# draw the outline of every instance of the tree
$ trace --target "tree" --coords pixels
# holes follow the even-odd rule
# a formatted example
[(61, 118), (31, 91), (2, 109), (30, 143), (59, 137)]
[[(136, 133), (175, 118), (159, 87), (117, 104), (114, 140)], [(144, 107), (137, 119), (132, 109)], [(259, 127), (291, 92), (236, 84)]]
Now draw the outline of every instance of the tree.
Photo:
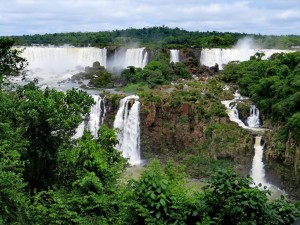
[(14, 45), (14, 40), (0, 38), (0, 73), (1, 79), (2, 79), (4, 75), (17, 75), (24, 69), (27, 64), (26, 60), (18, 55), (24, 50), (12, 49), (13, 43)]
[(163, 170), (158, 161), (152, 161), (148, 166), (147, 170), (143, 173), (141, 178), (136, 182), (131, 183), (136, 196), (135, 213), (139, 224), (195, 224), (198, 218), (196, 215), (198, 215), (197, 208), (192, 202), (188, 195), (187, 191), (184, 186), (184, 174), (181, 167), (175, 166), (173, 162), (167, 162)]
[[(23, 137), (20, 128), (15, 126), (16, 116), (15, 118), (16, 102), (12, 93), (7, 93), (1, 89), (0, 92), (0, 149), (0, 224), (26, 224), (26, 209), (29, 202), (29, 198), (25, 191), (26, 183), (23, 178), (25, 163), (21, 158), (21, 154), (24, 153), (29, 144)], [(17, 50), (12, 50), (11, 47), (14, 41), (7, 39), (0, 39), (0, 71), (1, 83), (4, 75), (11, 75), (20, 72), (24, 65), (25, 61), (17, 55), (21, 52)]]
[[(299, 215), (299, 211), (292, 205), (288, 203), (283, 197), (277, 200), (273, 203), (269, 203), (267, 197), (270, 193), (270, 191), (260, 188), (261, 185), (255, 187), (251, 187), (253, 184), (253, 180), (249, 177), (239, 177), (237, 173), (230, 170), (218, 171), (215, 175), (214, 174), (211, 178), (208, 186), (204, 187), (205, 195), (202, 201), (209, 207), (208, 214), (214, 223), (219, 224), (255, 224), (260, 225), (291, 224)], [(285, 218), (283, 211), (283, 210), (287, 213)]]
[(26, 224), (26, 208), (29, 203), (29, 198), (25, 191), (26, 183), (23, 178), (24, 166), (24, 161), (21, 160), (20, 152), (22, 152), (26, 146), (26, 142), (21, 136), (19, 132), (13, 130), (9, 123), (5, 123), (1, 122), (0, 125), (0, 190), (0, 224), (14, 224), (16, 221), (20, 224)]
[(56, 90), (47, 88), (43, 91), (38, 89), (35, 83), (32, 82), (27, 85), (18, 88), (16, 95), (17, 101), (15, 111), (16, 126), (20, 128), (24, 139), (28, 141), (29, 145), (26, 152), (22, 155), (22, 159), (29, 160), (25, 170), (25, 177), (28, 182), (31, 190), (36, 189), (40, 190), (45, 189), (55, 183), (55, 178), (57, 154), (59, 148), (69, 143), (71, 138), (75, 134), (75, 130), (84, 116), (88, 113), (93, 102), (92, 98), (82, 91), (78, 91), (74, 89), (70, 90), (65, 93), (56, 91)]
[(82, 137), (75, 142), (75, 146), (61, 149), (58, 154), (58, 165), (60, 181), (56, 183), (56, 189), (41, 192), (35, 196), (33, 205), (30, 209), (30, 215), (32, 213), (31, 224), (94, 224), (130, 224), (124, 221), (125, 214), (127, 214), (125, 201), (130, 201), (130, 199), (124, 199), (128, 194), (131, 195), (130, 190), (126, 189), (116, 184), (127, 164), (127, 160), (123, 158), (120, 152), (113, 147), (117, 144), (117, 137), (115, 131), (107, 128), (106, 126), (102, 126), (99, 130), (99, 138), (94, 140), (92, 135), (86, 131)]

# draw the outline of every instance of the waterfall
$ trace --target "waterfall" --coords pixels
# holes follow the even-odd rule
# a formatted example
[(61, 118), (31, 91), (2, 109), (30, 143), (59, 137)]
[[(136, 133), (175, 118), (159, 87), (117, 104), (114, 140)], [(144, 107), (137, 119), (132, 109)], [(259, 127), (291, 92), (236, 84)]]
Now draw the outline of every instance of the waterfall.
[(222, 103), (226, 106), (227, 110), (227, 113), (229, 117), (230, 121), (232, 121), (238, 124), (240, 127), (244, 128), (248, 127), (239, 119), (239, 114), (237, 109), (236, 106), (237, 105), (231, 106), (232, 101), (222, 101)]
[(261, 131), (265, 130), (264, 128), (260, 128), (259, 114), (259, 110), (255, 105), (251, 105), (249, 118), (248, 116), (247, 121), (248, 127), (239, 117), (239, 113), (237, 107), (237, 103), (247, 99), (249, 98), (245, 97), (244, 97), (239, 94), (238, 89), (234, 94), (234, 99), (232, 100), (225, 100), (220, 102), (224, 105), (225, 105), (227, 114), (228, 114), (230, 121), (232, 121), (238, 124), (242, 128), (254, 131)]
[(125, 68), (129, 66), (132, 66), (140, 68), (144, 68), (146, 65), (148, 61), (148, 54), (145, 48), (135, 48), (131, 49), (127, 49), (125, 54), (125, 58), (123, 68)]
[(279, 196), (287, 194), (282, 190), (275, 186), (267, 182), (265, 178), (265, 172), (263, 160), (263, 156), (264, 144), (262, 144), (262, 138), (261, 134), (267, 129), (260, 127), (259, 114), (259, 109), (255, 105), (251, 105), (249, 118), (248, 116), (247, 120), (248, 126), (243, 123), (239, 118), (238, 111), (235, 104), (249, 98), (247, 98), (240, 95), (237, 90), (234, 94), (234, 100), (226, 100), (221, 102), (226, 106), (226, 111), (228, 115), (230, 120), (236, 123), (241, 127), (259, 135), (255, 136), (255, 141), (254, 148), (255, 152), (252, 164), (252, 168), (250, 172), (252, 178), (256, 186), (260, 183), (265, 186), (272, 191), (272, 196)]
[(228, 64), (231, 61), (244, 61), (249, 60), (251, 56), (255, 55), (255, 53), (260, 52), (258, 53), (263, 53), (266, 55), (262, 58), (265, 59), (269, 58), (272, 54), (276, 53), (287, 52), (293, 52), (288, 50), (270, 49), (227, 49), (213, 48), (211, 49), (203, 49), (201, 50), (200, 61), (201, 64), (210, 67), (215, 66), (215, 64), (219, 64), (219, 69), (222, 70), (224, 64)]
[(76, 129), (75, 134), (72, 138), (74, 139), (78, 139), (78, 138), (82, 137), (83, 133), (84, 133), (85, 125), (85, 121), (82, 121)]
[[(115, 118), (114, 124), (114, 128), (119, 129), (118, 139), (120, 143), (115, 147), (120, 151), (121, 151), (124, 157), (129, 159), (129, 163), (132, 165), (137, 165), (141, 163), (140, 150), (140, 121), (139, 114), (140, 106), (139, 97), (135, 95), (131, 95), (133, 96), (128, 96), (122, 99), (121, 98), (119, 109)], [(130, 109), (131, 103), (132, 105)]]
[(250, 115), (247, 119), (248, 126), (251, 127), (260, 127), (259, 113), (259, 109), (254, 105), (251, 105), (250, 111)]
[(91, 106), (91, 109), (89, 115), (80, 123), (81, 124), (77, 127), (75, 135), (72, 137), (75, 139), (79, 138), (82, 136), (85, 129), (89, 130), (94, 137), (96, 139), (98, 135), (98, 131), (103, 122), (105, 116), (106, 110), (105, 103), (105, 99), (97, 95), (92, 95), (93, 98), (95, 102), (96, 103)]
[(105, 47), (104, 49), (89, 47), (85, 48), (69, 47), (27, 47), (24, 51), (21, 56), (28, 60), (28, 65), (27, 69), (32, 72), (28, 74), (30, 79), (36, 77), (40, 80), (50, 83), (54, 81), (58, 82), (59, 81), (65, 80), (75, 74), (75, 73), (83, 70), (85, 66), (92, 66), (93, 62), (99, 61), (102, 66), (106, 67), (106, 63), (107, 51)]
[(175, 63), (180, 62), (179, 55), (179, 50), (173, 49), (171, 49), (170, 52), (170, 62), (174, 62)]
[(269, 186), (266, 181), (265, 178), (265, 172), (263, 160), (263, 152), (264, 146), (261, 142), (262, 140), (262, 136), (256, 136), (255, 139), (254, 150), (255, 148), (255, 154), (253, 160), (251, 172), (251, 177), (252, 177), (255, 184), (257, 185), (260, 183), (264, 186)]
[(93, 98), (96, 103), (91, 107), (91, 110), (89, 115), (88, 126), (87, 128), (92, 134), (95, 138), (98, 136), (98, 130), (103, 122), (105, 113), (106, 113), (106, 109), (104, 103), (104, 99), (99, 96), (93, 95)]

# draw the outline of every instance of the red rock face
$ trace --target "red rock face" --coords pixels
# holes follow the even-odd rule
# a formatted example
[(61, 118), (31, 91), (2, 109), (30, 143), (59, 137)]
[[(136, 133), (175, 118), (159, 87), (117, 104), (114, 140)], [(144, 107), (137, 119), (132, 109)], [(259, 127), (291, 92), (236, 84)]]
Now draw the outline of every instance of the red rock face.
[(182, 103), (181, 106), (181, 115), (183, 116), (187, 116), (188, 115), (190, 110), (188, 109), (190, 109), (190, 105), (187, 103)]
[[(182, 102), (179, 106), (171, 108), (167, 103), (156, 105), (152, 102), (142, 104), (141, 122), (142, 132), (141, 134), (142, 140), (141, 150), (155, 155), (163, 161), (168, 159), (168, 157), (175, 157), (188, 149), (191, 149), (200, 144), (206, 143), (209, 138), (205, 132), (211, 124), (216, 122), (221, 123), (230, 123), (228, 117), (220, 118), (212, 118), (209, 120), (202, 119), (199, 116), (194, 104), (190, 102)], [(241, 136), (239, 141), (241, 144), (236, 146), (232, 146), (227, 149), (217, 150), (216, 144), (214, 140), (210, 140), (210, 144), (208, 144), (207, 154), (216, 159), (223, 159), (227, 158), (236, 162), (238, 167), (242, 173), (247, 173), (250, 168), (252, 162), (249, 158), (251, 159), (253, 154), (252, 147), (253, 143), (250, 141), (249, 143), (245, 143), (245, 138)], [(212, 139), (218, 139), (218, 134), (213, 134)], [(227, 138), (223, 138), (221, 141), (225, 143)], [(238, 132), (235, 136), (240, 136), (240, 130)]]

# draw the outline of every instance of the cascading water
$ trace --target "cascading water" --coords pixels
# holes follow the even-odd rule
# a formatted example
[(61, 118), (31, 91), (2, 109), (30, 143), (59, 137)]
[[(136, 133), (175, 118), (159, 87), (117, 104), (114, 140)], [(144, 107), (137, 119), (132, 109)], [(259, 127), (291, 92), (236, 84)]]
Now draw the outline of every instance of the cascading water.
[(259, 109), (254, 105), (251, 105), (250, 111), (250, 115), (247, 119), (248, 126), (251, 127), (255, 128), (260, 127), (259, 113)]
[(240, 120), (239, 115), (236, 104), (239, 101), (241, 101), (247, 98), (242, 97), (238, 92), (237, 90), (234, 94), (234, 99), (232, 100), (227, 100), (220, 102), (228, 109), (226, 110), (230, 120), (236, 123), (241, 127), (247, 129), (248, 127)]
[(131, 49), (127, 49), (125, 54), (125, 58), (123, 68), (125, 68), (129, 66), (135, 66), (133, 67), (143, 68), (147, 65), (148, 59), (148, 54), (145, 48), (135, 48)]
[[(119, 143), (116, 147), (119, 151), (121, 151), (124, 157), (129, 159), (129, 163), (132, 165), (137, 165), (141, 164), (140, 147), (140, 125), (139, 127), (140, 121), (139, 114), (140, 106), (139, 97), (135, 95), (131, 95), (133, 96), (128, 96), (122, 99), (121, 98), (119, 109), (115, 118), (114, 124), (114, 128), (117, 128), (119, 131), (118, 137)], [(132, 104), (131, 108), (128, 107)]]
[(171, 49), (170, 52), (170, 62), (174, 62), (175, 63), (180, 62), (179, 54), (179, 50), (173, 49)]
[(258, 108), (253, 104), (250, 109), (250, 114), (247, 120), (248, 126), (243, 123), (239, 118), (238, 111), (235, 104), (249, 98), (242, 97), (237, 90), (234, 94), (234, 99), (230, 100), (222, 101), (222, 105), (223, 103), (227, 109), (227, 113), (230, 120), (236, 123), (241, 127), (259, 135), (255, 136), (255, 141), (254, 148), (255, 152), (252, 164), (251, 175), (255, 184), (257, 185), (260, 183), (265, 186), (272, 191), (272, 196), (279, 196), (286, 193), (277, 187), (267, 182), (265, 178), (265, 172), (263, 160), (263, 154), (264, 144), (262, 144), (262, 138), (261, 134), (267, 129), (260, 127), (259, 112)]
[(228, 62), (233, 61), (244, 61), (249, 60), (251, 56), (255, 55), (257, 52), (265, 54), (263, 58), (264, 59), (265, 59), (269, 58), (272, 54), (276, 53), (287, 52), (293, 52), (289, 50), (269, 49), (227, 49), (213, 48), (211, 49), (203, 49), (201, 50), (200, 61), (201, 64), (210, 67), (215, 66), (215, 64), (219, 64), (219, 69), (222, 70), (224, 64), (228, 64)]
[(98, 130), (103, 122), (104, 116), (106, 112), (105, 103), (104, 104), (104, 99), (99, 96), (97, 96), (93, 95), (92, 97), (96, 103), (91, 107), (91, 110), (89, 116), (88, 125), (88, 129), (96, 139), (97, 135), (98, 137)]
[(102, 66), (106, 67), (106, 63), (107, 51), (105, 47), (104, 49), (89, 47), (85, 48), (69, 47), (26, 47), (23, 53), (22, 52), (22, 57), (28, 60), (28, 70), (31, 72), (27, 74), (29, 79), (37, 77), (41, 81), (47, 83), (57, 82), (68, 79), (77, 72), (82, 71), (85, 66), (92, 66), (93, 62), (99, 61)]
[(264, 164), (262, 160), (263, 158), (263, 153), (264, 145), (260, 142), (262, 142), (262, 136), (256, 136), (255, 139), (254, 150), (255, 148), (255, 154), (253, 160), (251, 172), (251, 177), (252, 177), (255, 184), (257, 185), (261, 182), (262, 186), (270, 186), (268, 185), (265, 179), (265, 173)]
[(94, 137), (95, 138), (97, 138), (98, 134), (98, 130), (102, 124), (103, 122), (106, 111), (105, 103), (105, 99), (97, 95), (92, 95), (93, 98), (95, 102), (95, 104), (91, 106), (91, 109), (89, 114), (85, 120), (77, 127), (75, 135), (72, 137), (75, 139), (79, 138), (82, 136), (85, 129), (89, 130)]
[(241, 127), (243, 128), (247, 128), (247, 127), (239, 118), (238, 109), (237, 111), (236, 105), (232, 106), (230, 105), (234, 104), (234, 101), (230, 100), (225, 100), (227, 101), (222, 101), (222, 102), (225, 106), (227, 109), (227, 113), (229, 117), (230, 120), (236, 123)]

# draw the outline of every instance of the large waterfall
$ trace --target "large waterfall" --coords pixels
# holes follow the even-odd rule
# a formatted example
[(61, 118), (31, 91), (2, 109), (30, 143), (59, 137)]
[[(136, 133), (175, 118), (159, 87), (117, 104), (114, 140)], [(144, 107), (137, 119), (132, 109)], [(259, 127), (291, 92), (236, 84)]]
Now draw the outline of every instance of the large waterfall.
[(79, 138), (82, 136), (85, 129), (89, 130), (94, 137), (95, 138), (97, 138), (98, 134), (98, 130), (103, 122), (105, 116), (106, 110), (105, 103), (105, 99), (97, 95), (92, 95), (93, 98), (95, 102), (95, 104), (91, 106), (91, 109), (89, 115), (81, 123), (76, 130), (76, 134), (73, 137), (74, 139)]
[(127, 49), (125, 54), (125, 58), (123, 68), (125, 68), (129, 66), (135, 66), (133, 67), (143, 68), (147, 65), (148, 59), (148, 54), (145, 48), (134, 48), (130, 49)]
[(131, 95), (133, 96), (128, 96), (122, 99), (121, 98), (119, 109), (115, 118), (114, 124), (114, 128), (117, 128), (119, 131), (118, 137), (119, 143), (116, 147), (119, 151), (121, 151), (124, 157), (129, 159), (129, 163), (132, 165), (137, 165), (141, 163), (140, 148), (140, 121), (139, 114), (140, 106), (139, 97), (135, 95)]
[(223, 70), (223, 65), (226, 64), (231, 61), (244, 61), (249, 60), (251, 56), (256, 55), (254, 54), (258, 52), (260, 53), (264, 53), (263, 59), (265, 59), (269, 58), (272, 54), (276, 53), (287, 52), (292, 52), (288, 50), (270, 49), (227, 49), (213, 48), (211, 49), (203, 49), (201, 50), (200, 63), (203, 65), (211, 67), (216, 65), (217, 64), (219, 65), (219, 69)]
[(170, 62), (174, 62), (175, 63), (180, 62), (179, 54), (179, 50), (173, 49), (171, 49), (170, 52)]
[(86, 66), (92, 66), (93, 62), (99, 61), (102, 66), (106, 67), (106, 63), (107, 51), (105, 47), (104, 49), (89, 47), (85, 48), (69, 47), (26, 47), (23, 53), (22, 52), (22, 57), (26, 58), (29, 64), (27, 68), (32, 73), (29, 73), (29, 78), (36, 77), (40, 80), (47, 83), (47, 82), (60, 81), (64, 80), (72, 76), (77, 72), (82, 70)]

